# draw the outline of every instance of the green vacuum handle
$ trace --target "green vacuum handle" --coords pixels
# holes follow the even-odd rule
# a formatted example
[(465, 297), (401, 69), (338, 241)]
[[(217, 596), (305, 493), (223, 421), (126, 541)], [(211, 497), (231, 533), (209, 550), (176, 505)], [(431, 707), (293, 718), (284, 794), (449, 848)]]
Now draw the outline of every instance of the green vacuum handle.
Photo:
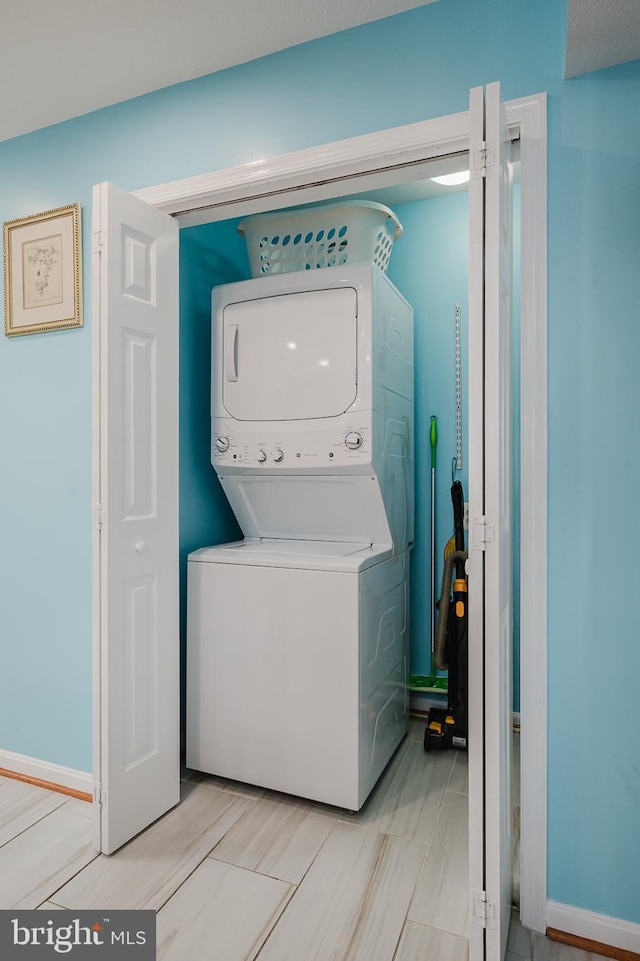
[(433, 414), (431, 417), (430, 433), (431, 455), (431, 468), (435, 470), (436, 464), (436, 456), (437, 434), (437, 417)]

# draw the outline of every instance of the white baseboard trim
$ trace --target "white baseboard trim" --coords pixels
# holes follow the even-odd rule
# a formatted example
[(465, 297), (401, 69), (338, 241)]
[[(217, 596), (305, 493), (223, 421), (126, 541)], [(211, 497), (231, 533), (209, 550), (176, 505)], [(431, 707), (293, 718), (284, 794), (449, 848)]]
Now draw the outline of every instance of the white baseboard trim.
[(446, 700), (438, 700), (426, 693), (410, 691), (410, 712), (413, 712), (426, 714), (432, 708), (441, 708), (446, 706)]
[(554, 901), (547, 901), (547, 926), (583, 938), (630, 951), (640, 953), (640, 924), (607, 916)]
[(93, 778), (91, 773), (84, 772), (51, 763), (8, 751), (0, 750), (0, 768), (29, 778), (33, 778), (84, 793), (93, 794)]

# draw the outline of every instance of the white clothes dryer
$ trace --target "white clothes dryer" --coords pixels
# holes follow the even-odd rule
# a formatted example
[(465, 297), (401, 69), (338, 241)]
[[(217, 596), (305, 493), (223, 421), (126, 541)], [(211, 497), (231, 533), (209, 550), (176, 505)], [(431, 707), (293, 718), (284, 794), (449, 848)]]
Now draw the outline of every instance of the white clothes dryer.
[(396, 553), (413, 543), (413, 310), (378, 267), (367, 264), (260, 278), (215, 288), (212, 298), (212, 462), (245, 536), (259, 536), (390, 544)]

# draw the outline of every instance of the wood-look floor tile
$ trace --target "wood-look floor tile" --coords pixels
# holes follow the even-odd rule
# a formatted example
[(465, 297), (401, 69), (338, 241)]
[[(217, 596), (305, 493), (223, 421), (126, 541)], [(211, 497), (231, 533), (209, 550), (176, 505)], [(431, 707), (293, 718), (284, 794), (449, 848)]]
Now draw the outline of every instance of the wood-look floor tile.
[(16, 780), (7, 779), (0, 791), (0, 846), (5, 844), (57, 808), (63, 805), (66, 800), (64, 796), (30, 784)]
[(469, 943), (467, 938), (410, 921), (406, 921), (399, 945), (393, 961), (467, 961), (469, 952)]
[(454, 761), (450, 779), (447, 785), (447, 790), (468, 795), (469, 788), (468, 783), (468, 752), (456, 749), (453, 753)]
[(384, 833), (410, 838), (427, 843), (431, 837), (447, 783), (449, 779), (453, 762), (450, 752), (435, 752), (425, 753), (421, 744), (415, 741), (406, 740), (390, 764), (362, 809), (358, 814), (341, 816), (350, 823), (362, 824)]
[(66, 910), (59, 905), (54, 903), (53, 901), (47, 900), (38, 906), (38, 910), (45, 910), (49, 911), (56, 910)]
[(157, 958), (166, 961), (182, 961), (208, 958), (229, 961), (252, 961), (285, 907), (293, 888), (286, 883), (212, 859), (208, 857), (186, 881), (160, 911), (157, 920)]
[(118, 851), (110, 856), (101, 855), (86, 869), (55, 894), (54, 901), (72, 909), (99, 908), (136, 908), (159, 909), (211, 850), (253, 801), (193, 784), (182, 784), (182, 802)]
[[(602, 961), (602, 956), (598, 955), (570, 946), (551, 941), (543, 936), (536, 935), (534, 939), (534, 961)], [(539, 949), (540, 944), (544, 946), (543, 950)]]
[(88, 819), (93, 820), (94, 816), (94, 807), (92, 803), (84, 800), (71, 797), (65, 797), (64, 799), (67, 810), (71, 810), (75, 813)]
[(269, 789), (264, 789), (263, 797), (277, 802), (293, 803), (306, 810), (325, 815), (335, 820), (346, 813), (345, 809), (319, 801)]
[(423, 924), (434, 926), (454, 934), (469, 937), (468, 823), (468, 798), (462, 794), (446, 792), (438, 817), (432, 839), (416, 888), (407, 918)]
[(62, 804), (27, 830), (0, 848), (0, 907), (34, 909), (53, 894), (57, 889), (98, 856), (93, 847), (93, 834), (91, 821), (69, 810)]
[(230, 780), (189, 769), (184, 769), (181, 774), (181, 780), (190, 783), (194, 783), (213, 788), (219, 791), (227, 792), (245, 797), (254, 798), (264, 796), (266, 789), (262, 787), (241, 782)]
[(265, 796), (256, 800), (212, 851), (211, 857), (288, 882), (299, 884), (337, 819), (308, 808), (303, 804)]
[(424, 718), (410, 718), (408, 726), (408, 739), (410, 740), (417, 741), (422, 744), (424, 743), (424, 734), (426, 727), (426, 717)]
[(507, 951), (529, 960), (532, 955), (532, 932), (521, 925), (517, 911), (512, 910), (507, 943)]
[(260, 954), (260, 961), (363, 961), (390, 961), (401, 933), (407, 909), (425, 851), (425, 845), (415, 841), (381, 834), (360, 826), (337, 822)]
[(532, 955), (533, 961), (550, 961), (551, 943), (546, 936), (535, 933), (533, 935), (533, 948)]

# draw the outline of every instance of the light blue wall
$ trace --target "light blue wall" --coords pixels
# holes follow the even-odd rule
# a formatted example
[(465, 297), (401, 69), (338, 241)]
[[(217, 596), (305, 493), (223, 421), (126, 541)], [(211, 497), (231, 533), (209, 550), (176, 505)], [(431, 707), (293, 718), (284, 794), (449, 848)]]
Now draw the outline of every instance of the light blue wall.
[(183, 564), (188, 553), (206, 543), (219, 543), (239, 535), (239, 529), (210, 462), (211, 306), (211, 290), (217, 285), (247, 279), (250, 274), (244, 239), (238, 234), (234, 220), (180, 230), (180, 547)]
[(236, 229), (236, 220), (180, 230), (180, 386), (179, 403), (180, 463), (179, 474), (180, 488), (179, 530), (180, 552), (181, 685), (182, 729), (184, 733), (185, 704), (186, 572), (188, 552), (206, 545), (226, 542), (242, 537), (241, 533), (210, 462), (211, 306), (211, 291), (214, 286), (248, 278), (249, 268), (245, 242)]
[(463, 357), (464, 469), (457, 475), (467, 492), (466, 450), (466, 413), (468, 289), (468, 195), (461, 193), (452, 196), (393, 206), (405, 230), (392, 255), (387, 274), (414, 307), (415, 393), (415, 439), (416, 513), (415, 546), (412, 553), (411, 608), (411, 673), (425, 675), (430, 674), (430, 583), (431, 553), (430, 530), (431, 476), (430, 419), (432, 414), (437, 415), (438, 439), (436, 451), (436, 598), (440, 593), (443, 548), (453, 531), (451, 488), (451, 461), (455, 454), (455, 303), (460, 302), (463, 331), (462, 353)]
[[(455, 455), (454, 314), (456, 301), (461, 305), (462, 348), (463, 470), (456, 473), (468, 498), (468, 397), (468, 194), (462, 193), (452, 196), (393, 206), (404, 227), (403, 236), (393, 252), (388, 272), (390, 278), (413, 304), (415, 313), (416, 515), (415, 545), (412, 556), (411, 609), (411, 673), (428, 675), (430, 664), (430, 509), (431, 487), (429, 430), (431, 413), (438, 416), (438, 433), (436, 479), (436, 598), (440, 594), (443, 548), (452, 532), (451, 461)], [(514, 622), (513, 649), (514, 677), (513, 709), (520, 710), (519, 674), (520, 656), (519, 615), (520, 611), (519, 556), (520, 540), (519, 505), (520, 483), (519, 460), (519, 399), (520, 195), (520, 183), (514, 184), (514, 263), (513, 280), (514, 326), (513, 350), (514, 364), (513, 392), (514, 476), (514, 571), (513, 598)]]
[[(0, 653), (0, 748), (86, 770), (91, 768), (91, 460), (91, 360), (88, 330), (73, 330), (65, 336), (55, 332), (0, 341)], [(23, 212), (41, 209), (27, 205)]]
[[(558, 900), (640, 923), (638, 830), (640, 714), (636, 706), (640, 659), (632, 586), (640, 573), (631, 511), (640, 493), (639, 443), (635, 393), (638, 344), (640, 181), (640, 64), (634, 63), (566, 83), (562, 81), (567, 5), (556, 0), (440, 0), (416, 10), (0, 144), (0, 220), (76, 201), (83, 203), (87, 239), (91, 184), (107, 178), (131, 190), (303, 147), (466, 109), (469, 86), (500, 79), (505, 98), (549, 91), (549, 375), (550, 379), (549, 520), (549, 895)], [(88, 771), (91, 767), (90, 440), (91, 323), (88, 244), (85, 239), (86, 328), (0, 342), (0, 545), (0, 620), (2, 663), (0, 682), (0, 747)]]
[(549, 683), (549, 894), (553, 898), (640, 922), (640, 711), (637, 704), (640, 681), (640, 638), (635, 591), (640, 571), (636, 506), (640, 497), (640, 417), (638, 413), (638, 369), (640, 357), (640, 61), (566, 83), (563, 97), (551, 103), (549, 162)]

